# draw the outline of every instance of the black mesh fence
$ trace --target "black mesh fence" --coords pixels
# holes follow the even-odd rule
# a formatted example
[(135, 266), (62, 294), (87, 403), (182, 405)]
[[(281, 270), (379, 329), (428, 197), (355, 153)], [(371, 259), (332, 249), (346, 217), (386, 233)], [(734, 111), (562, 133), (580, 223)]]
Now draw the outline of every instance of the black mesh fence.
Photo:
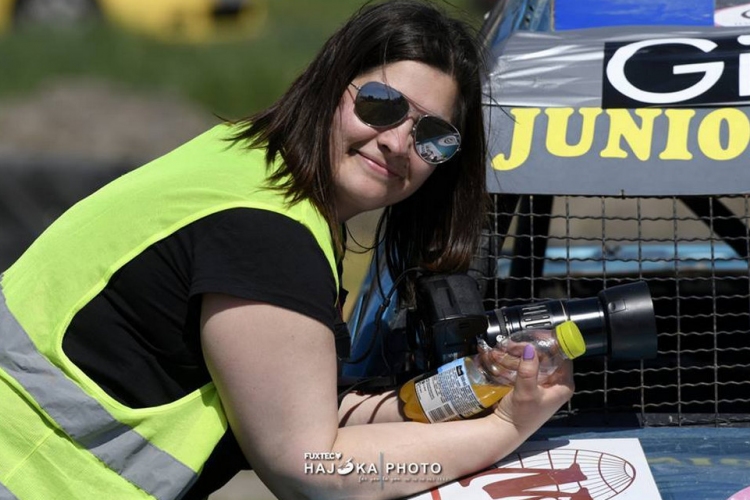
[(730, 425), (750, 425), (750, 243), (750, 200), (748, 196), (639, 198), (551, 196), (526, 196), (512, 199), (496, 195), (489, 251), (492, 270), (486, 277), (486, 309), (552, 299), (570, 299), (596, 296), (602, 288), (642, 280), (648, 283), (653, 299), (658, 329), (658, 357), (647, 361), (614, 361), (603, 358), (587, 358), (576, 361), (576, 394), (560, 415), (570, 421), (614, 423), (621, 419), (638, 419), (643, 426)]

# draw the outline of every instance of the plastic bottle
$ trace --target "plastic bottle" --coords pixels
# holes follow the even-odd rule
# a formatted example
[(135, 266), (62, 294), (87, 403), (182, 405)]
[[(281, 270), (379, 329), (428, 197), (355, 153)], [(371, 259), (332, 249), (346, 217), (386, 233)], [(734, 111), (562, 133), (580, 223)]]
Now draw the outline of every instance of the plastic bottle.
[(399, 392), (407, 417), (414, 421), (430, 423), (467, 418), (492, 406), (512, 389), (525, 345), (533, 344), (540, 362), (539, 379), (540, 384), (559, 367), (564, 360), (579, 357), (586, 351), (585, 343), (580, 331), (573, 321), (567, 321), (558, 325), (552, 330), (529, 330), (521, 331), (501, 340), (491, 349), (483, 340), (479, 341), (478, 354), (465, 357), (443, 365), (435, 371), (416, 377), (402, 386)]

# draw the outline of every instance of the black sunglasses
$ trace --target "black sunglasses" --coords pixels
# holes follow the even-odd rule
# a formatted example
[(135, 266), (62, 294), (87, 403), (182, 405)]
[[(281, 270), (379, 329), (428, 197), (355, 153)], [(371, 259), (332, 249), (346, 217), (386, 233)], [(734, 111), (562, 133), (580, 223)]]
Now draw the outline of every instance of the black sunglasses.
[[(354, 102), (354, 112), (363, 123), (375, 128), (388, 127), (398, 124), (407, 118), (410, 108), (410, 103), (407, 97), (396, 90), (382, 83), (372, 81), (360, 86), (350, 83), (358, 92)], [(443, 163), (454, 157), (460, 149), (461, 139), (459, 131), (451, 124), (442, 119), (429, 115), (420, 115), (415, 122), (411, 132), (414, 142), (415, 149), (420, 157), (426, 162), (435, 165)]]

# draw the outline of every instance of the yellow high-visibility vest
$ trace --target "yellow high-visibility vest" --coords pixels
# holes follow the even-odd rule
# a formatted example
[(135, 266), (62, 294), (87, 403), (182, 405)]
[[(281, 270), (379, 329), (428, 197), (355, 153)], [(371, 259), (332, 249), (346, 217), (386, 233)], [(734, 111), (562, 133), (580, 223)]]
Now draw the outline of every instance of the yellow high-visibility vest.
[(228, 425), (212, 382), (176, 401), (158, 407), (131, 409), (113, 399), (67, 358), (62, 349), (62, 339), (74, 315), (104, 288), (112, 274), (153, 244), (199, 218), (224, 210), (240, 207), (270, 210), (300, 222), (311, 231), (327, 258), (338, 287), (336, 262), (328, 223), (308, 200), (290, 206), (281, 191), (268, 188), (264, 151), (244, 149), (225, 140), (234, 131), (230, 125), (219, 125), (166, 155), (119, 178), (72, 207), (48, 228), (0, 278), (0, 500), (173, 499), (180, 498), (196, 479)]

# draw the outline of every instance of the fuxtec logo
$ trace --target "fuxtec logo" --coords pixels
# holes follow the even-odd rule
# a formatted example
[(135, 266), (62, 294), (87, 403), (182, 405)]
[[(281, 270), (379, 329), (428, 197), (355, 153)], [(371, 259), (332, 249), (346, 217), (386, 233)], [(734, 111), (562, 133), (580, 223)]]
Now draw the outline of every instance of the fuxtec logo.
[(750, 103), (750, 34), (731, 37), (679, 37), (643, 40), (629, 43), (605, 42), (605, 49), (602, 108), (676, 107), (680, 106), (746, 104)]

